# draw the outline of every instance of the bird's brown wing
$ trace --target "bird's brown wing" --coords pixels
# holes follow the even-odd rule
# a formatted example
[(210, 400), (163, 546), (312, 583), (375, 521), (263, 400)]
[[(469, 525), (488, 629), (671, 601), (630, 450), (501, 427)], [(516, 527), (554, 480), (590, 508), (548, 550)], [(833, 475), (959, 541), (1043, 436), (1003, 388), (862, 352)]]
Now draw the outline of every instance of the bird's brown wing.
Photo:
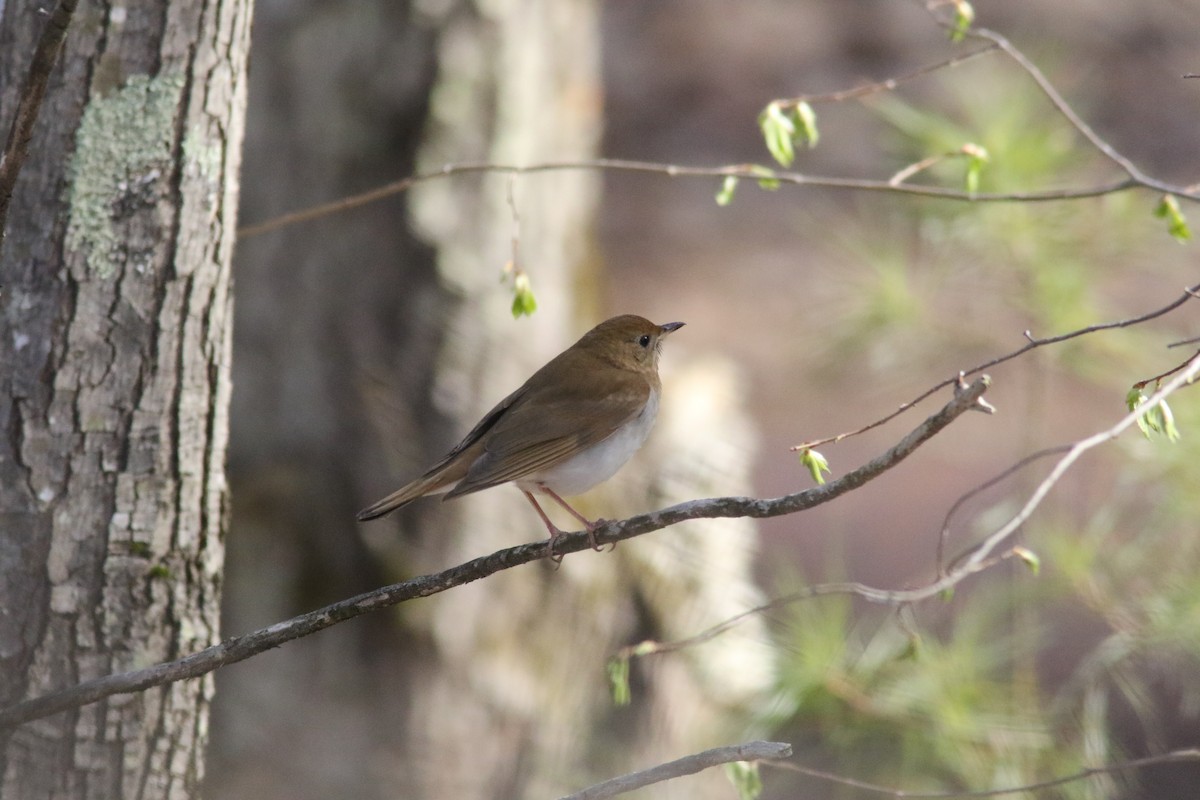
[(474, 462), (461, 482), (446, 495), (447, 499), (519, 479), (553, 466), (606, 439), (643, 410), (651, 392), (649, 384), (640, 381), (617, 394), (589, 391), (587, 385), (578, 394), (558, 397), (551, 401), (535, 391), (520, 399), (499, 416), (483, 437), (483, 452)]
[(466, 476), (470, 467), (482, 451), (481, 440), (498, 422), (509, 408), (518, 402), (528, 387), (523, 386), (504, 399), (485, 415), (460, 443), (421, 476), (358, 513), (357, 518), (362, 521), (378, 518), (387, 514), (418, 498), (434, 492), (444, 491), (446, 487), (458, 483)]
[(442, 459), (428, 470), (424, 477), (432, 475), (441, 470), (461, 453), (476, 444), (494, 428), (512, 406), (519, 404), (523, 396), (527, 394), (529, 389), (528, 385), (524, 385), (503, 399), (485, 415), (463, 439)]

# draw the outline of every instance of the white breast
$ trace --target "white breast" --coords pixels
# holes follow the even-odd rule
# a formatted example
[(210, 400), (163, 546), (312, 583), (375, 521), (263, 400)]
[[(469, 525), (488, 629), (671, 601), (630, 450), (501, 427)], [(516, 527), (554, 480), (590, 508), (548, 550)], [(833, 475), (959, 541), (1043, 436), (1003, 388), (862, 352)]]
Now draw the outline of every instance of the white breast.
[(605, 440), (553, 467), (528, 476), (516, 483), (521, 489), (532, 491), (541, 486), (546, 486), (558, 494), (570, 496), (582, 493), (613, 476), (645, 442), (656, 418), (659, 402), (658, 392), (652, 391), (642, 413), (620, 428)]

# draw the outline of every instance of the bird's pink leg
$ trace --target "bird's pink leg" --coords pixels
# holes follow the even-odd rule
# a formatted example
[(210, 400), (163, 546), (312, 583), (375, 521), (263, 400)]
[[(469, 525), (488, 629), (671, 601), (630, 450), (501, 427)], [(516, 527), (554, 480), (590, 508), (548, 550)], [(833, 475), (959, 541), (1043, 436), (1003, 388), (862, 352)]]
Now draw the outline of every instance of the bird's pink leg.
[(587, 533), (589, 542), (593, 550), (600, 552), (602, 549), (597, 543), (594, 536), (594, 530), (606, 521), (601, 519), (594, 522), (590, 521), (571, 506), (561, 497), (551, 489), (545, 486), (540, 486), (541, 490), (553, 499), (573, 516), (583, 524)]
[(521, 490), (535, 510), (547, 528), (551, 545), (552, 558), (556, 563), (560, 563), (563, 557), (562, 555), (553, 555), (553, 544), (556, 537), (564, 533), (555, 526), (539, 505), (533, 495), (529, 491)]

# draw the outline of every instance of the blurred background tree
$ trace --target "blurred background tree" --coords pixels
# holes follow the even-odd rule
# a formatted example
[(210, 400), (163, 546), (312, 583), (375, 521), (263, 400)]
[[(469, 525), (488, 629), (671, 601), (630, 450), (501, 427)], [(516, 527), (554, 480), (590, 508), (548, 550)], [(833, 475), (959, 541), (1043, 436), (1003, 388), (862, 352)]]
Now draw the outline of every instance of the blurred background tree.
[[(482, 175), (436, 183), (366, 209), (242, 242), (238, 257), (239, 300), (230, 476), (235, 489), (225, 613), (226, 632), (245, 631), (338, 598), (540, 536), (540, 524), (517, 491), (491, 491), (455, 503), (420, 502), (377, 524), (356, 524), (354, 512), (426, 468), (526, 376), (611, 311), (599, 288), (605, 279), (592, 225), (602, 176), (578, 171), (520, 179)], [(752, 582), (753, 527), (747, 520), (702, 522), (608, 555), (516, 570), (425, 603), (350, 624), (223, 672), (215, 715), (210, 797), (546, 797), (654, 760), (725, 742), (738, 726), (729, 711), (769, 692), (768, 648), (757, 624), (685, 658), (638, 666), (639, 705), (614, 710), (606, 690), (604, 663), (617, 647), (651, 636), (680, 636), (743, 610), (761, 599)], [(588, 1), (527, 3), (259, 3), (249, 125), (244, 218), (252, 221), (355, 192), (453, 160), (508, 163), (595, 158), (601, 123), (597, 8)], [(669, 356), (657, 443), (580, 507), (593, 517), (620, 517), (705, 493), (748, 492), (753, 437), (733, 369), (714, 359), (687, 359), (684, 347)], [(540, 308), (514, 322), (510, 288), (500, 281), (509, 260), (531, 280)], [(678, 318), (666, 287), (622, 308), (665, 322)]]
[[(1060, 203), (983, 205), (790, 189), (771, 194), (745, 186), (725, 209), (714, 204), (715, 183), (616, 173), (567, 173), (548, 176), (455, 178), (348, 213), (241, 243), (231, 473), (235, 498), (225, 630), (233, 634), (378, 584), (532, 537), (536, 528), (515, 492), (493, 492), (446, 506), (427, 502), (373, 528), (352, 523), (354, 511), (425, 465), (531, 369), (601, 317), (627, 311), (691, 323), (667, 353), (667, 408), (651, 450), (587, 510), (611, 516), (701, 494), (784, 494), (808, 481), (786, 445), (872, 420), (954, 371), (1040, 336), (1153, 308), (1195, 281), (1191, 257), (1150, 213), (1157, 199), (1142, 193)], [(1130, 438), (1081, 464), (1023, 535), (1044, 560), (1040, 577), (1002, 567), (904, 620), (842, 600), (812, 600), (711, 650), (638, 662), (633, 707), (613, 710), (603, 695), (601, 662), (620, 643), (691, 633), (755, 600), (746, 578), (754, 530), (718, 533), (693, 523), (595, 557), (569, 558), (557, 575), (531, 568), (317, 636), (220, 673), (209, 797), (544, 796), (705, 746), (744, 730), (796, 741), (799, 761), (910, 790), (981, 789), (1197, 742), (1195, 450)], [(754, 118), (768, 100), (884, 79), (959, 52), (915, 2), (688, 2), (630, 3), (344, 3), (259, 0), (243, 208), (246, 222), (353, 193), (446, 161), (533, 162), (604, 155), (688, 164), (768, 161)], [(1038, 351), (994, 371), (996, 418), (974, 415), (897, 470), (838, 503), (762, 524), (758, 577), (771, 593), (844, 575), (888, 587), (928, 578), (944, 510), (958, 495), (1031, 451), (1093, 433), (1119, 415), (1127, 386), (1180, 360), (1161, 346), (1194, 332), (1186, 310), (1156, 323)], [(972, 141), (990, 153), (980, 189), (1004, 191), (1091, 182), (1113, 174), (1011, 63), (994, 54), (860, 102), (818, 107), (823, 142), (796, 163), (802, 172), (875, 178)], [(1029, 52), (1105, 138), (1149, 172), (1182, 184), (1196, 173), (1194, 62), (1198, 32), (1187, 3), (1059, 6), (980, 0), (977, 18)], [(1186, 797), (1198, 770), (1178, 765), (1058, 789), (1065, 796)], [(973, 500), (952, 531), (952, 552), (1000, 518), (1038, 479), (1033, 469)], [(541, 310), (512, 323), (500, 275), (515, 234)], [(890, 426), (827, 452), (842, 472), (895, 438)], [(655, 789), (654, 797), (724, 791), (710, 776)], [(959, 184), (963, 166), (950, 161), (923, 178)], [(1198, 421), (1184, 394), (1174, 406), (1186, 437)], [(781, 798), (812, 787), (775, 776), (767, 784)], [(752, 418), (764, 444), (751, 466)]]

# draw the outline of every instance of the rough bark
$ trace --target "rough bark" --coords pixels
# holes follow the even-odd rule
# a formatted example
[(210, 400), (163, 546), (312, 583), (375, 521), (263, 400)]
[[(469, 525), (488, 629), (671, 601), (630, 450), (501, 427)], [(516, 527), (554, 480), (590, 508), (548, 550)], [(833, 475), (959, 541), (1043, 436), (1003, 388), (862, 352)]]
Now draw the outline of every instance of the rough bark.
[[(243, 123), (250, 0), (201, 2), (137, 0), (120, 6), (80, 4), (14, 196), (0, 270), (0, 609), (0, 702), (8, 703), (83, 680), (176, 656), (216, 641), (227, 503), (224, 470), (230, 385), (230, 270)], [(201, 680), (83, 708), (22, 726), (0, 742), (5, 798), (122, 798), (194, 797), (202, 774), (212, 680)], [(22, 73), (44, 19), (37, 3), (5, 3), (0, 21), (0, 120), (10, 120)]]

